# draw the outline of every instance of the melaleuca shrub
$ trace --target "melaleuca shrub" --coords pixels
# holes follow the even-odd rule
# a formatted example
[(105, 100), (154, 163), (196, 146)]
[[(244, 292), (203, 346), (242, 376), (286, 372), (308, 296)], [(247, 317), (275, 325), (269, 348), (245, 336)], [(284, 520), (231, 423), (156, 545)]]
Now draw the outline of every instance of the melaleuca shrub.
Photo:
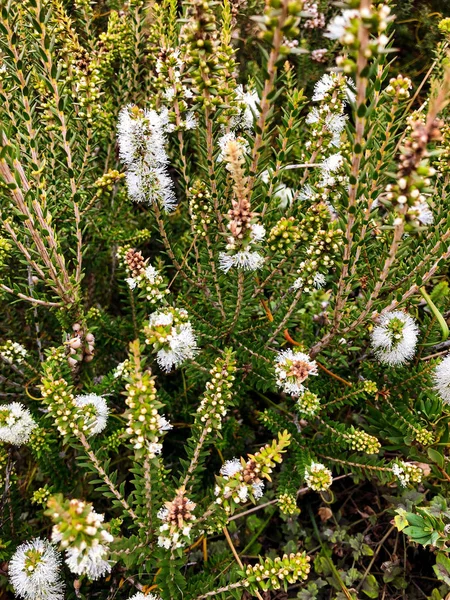
[[(158, 3), (33, 0), (0, 2), (0, 257), (2, 306), (0, 442), (2, 584), (26, 600), (57, 600), (64, 597), (114, 597), (155, 600), (262, 597), (283, 587), (291, 598), (330, 597), (330, 588), (353, 599), (361, 588), (369, 597), (396, 581), (370, 572), (385, 540), (397, 526), (413, 542), (446, 550), (448, 512), (443, 504), (450, 477), (447, 454), (450, 391), (447, 262), (450, 255), (448, 210), (450, 139), (448, 116), (450, 77), (447, 19), (440, 23), (442, 39), (426, 77), (419, 85), (396, 70), (391, 39), (395, 18), (388, 3), (349, 0), (339, 8), (320, 1), (284, 0), (250, 3), (164, 0)], [(396, 515), (374, 552), (352, 526), (372, 516), (361, 503), (368, 488), (389, 504), (377, 516)], [(341, 526), (337, 502), (354, 504), (362, 517)], [(337, 566), (326, 545), (351, 547)], [(445, 557), (438, 555), (437, 577), (448, 586)], [(335, 528), (319, 529), (315, 515)]]

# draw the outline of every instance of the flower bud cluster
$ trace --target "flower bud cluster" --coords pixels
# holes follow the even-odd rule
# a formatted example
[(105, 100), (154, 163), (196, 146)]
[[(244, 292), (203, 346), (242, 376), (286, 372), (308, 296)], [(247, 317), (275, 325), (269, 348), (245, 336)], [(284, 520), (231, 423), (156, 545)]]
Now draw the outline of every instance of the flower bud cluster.
[(51, 373), (51, 367), (48, 366), (46, 376), (43, 377), (41, 385), (41, 393), (44, 404), (46, 404), (60, 434), (64, 436), (69, 434), (74, 429), (76, 429), (76, 414), (77, 410), (74, 403), (74, 397), (71, 387), (64, 378), (54, 379)]
[(72, 572), (79, 575), (84, 575), (93, 580), (100, 578), (111, 571), (111, 564), (108, 559), (110, 551), (108, 546), (115, 540), (104, 523), (104, 516), (93, 511), (92, 504), (76, 499), (66, 500), (60, 494), (50, 498), (47, 505), (49, 509), (45, 512), (52, 520), (54, 524), (52, 532), (52, 541), (59, 544), (61, 549), (66, 550), (66, 563)]
[(9, 257), (10, 252), (12, 248), (11, 244), (8, 242), (9, 241), (1, 236), (0, 237), (0, 269), (2, 269), (5, 265), (5, 264)]
[(415, 438), (416, 441), (424, 446), (429, 446), (433, 444), (435, 440), (433, 432), (428, 430), (425, 428), (419, 428), (421, 429), (416, 429), (414, 430)]
[(398, 461), (392, 465), (392, 471), (393, 475), (397, 478), (401, 486), (406, 487), (412, 484), (419, 484), (422, 480), (423, 474), (423, 470), (418, 466), (412, 463), (402, 461)]
[(114, 379), (128, 378), (130, 375), (130, 361), (127, 359), (122, 362), (118, 364), (114, 371), (113, 375)]
[(287, 11), (283, 10), (283, 3), (279, 0), (267, 0), (263, 16), (256, 21), (262, 29), (260, 37), (267, 42), (272, 43), (275, 34), (278, 30), (282, 30), (285, 40), (284, 44), (280, 47), (280, 58), (288, 55), (291, 49), (288, 43), (290, 39), (298, 38), (300, 32), (299, 27), (300, 18), (304, 5), (303, 0), (287, 0)]
[(376, 382), (369, 380), (365, 380), (363, 383), (363, 391), (365, 392), (373, 395), (377, 393), (378, 389)]
[(100, 33), (96, 47), (98, 68), (103, 79), (107, 79), (114, 76), (114, 65), (119, 58), (124, 64), (131, 64), (134, 59), (135, 47), (134, 49), (135, 41), (129, 17), (125, 12), (121, 11), (111, 10), (109, 14), (107, 30)]
[(107, 173), (97, 179), (94, 183), (94, 187), (96, 190), (96, 196), (100, 198), (101, 197), (113, 191), (115, 185), (120, 181), (125, 178), (125, 174), (118, 171), (114, 169), (110, 169)]
[(290, 442), (290, 434), (285, 431), (280, 433), (278, 439), (262, 447), (259, 452), (254, 455), (248, 455), (248, 460), (234, 458), (224, 463), (217, 478), (217, 484), (215, 488), (216, 503), (222, 506), (227, 514), (232, 514), (236, 506), (249, 500), (253, 502), (262, 497), (264, 489), (264, 479), (271, 481), (270, 475), (275, 464), (282, 462), (282, 454)]
[(444, 33), (450, 34), (450, 18), (445, 18), (441, 20), (438, 25), (439, 30), (443, 32)]
[(295, 246), (301, 235), (298, 222), (292, 215), (290, 218), (282, 217), (269, 232), (268, 240), (267, 240), (269, 247), (272, 252), (278, 252), (284, 255)]
[(46, 483), (43, 487), (41, 487), (34, 491), (32, 498), (32, 502), (39, 505), (43, 506), (47, 506), (48, 501), (51, 495), (51, 491), (49, 487), (48, 487)]
[(19, 343), (11, 340), (7, 340), (0, 348), (0, 354), (3, 359), (9, 363), (19, 365), (23, 363), (25, 358), (28, 354), (25, 348)]
[(232, 353), (226, 349), (224, 358), (217, 358), (214, 365), (210, 371), (211, 378), (206, 385), (206, 390), (197, 411), (198, 416), (200, 421), (207, 426), (208, 433), (214, 430), (220, 430), (222, 427), (222, 421), (226, 414), (233, 395), (231, 390), (235, 379), (236, 364)]
[(144, 455), (151, 459), (161, 453), (162, 447), (161, 441), (165, 431), (172, 428), (166, 418), (158, 412), (164, 405), (157, 400), (157, 393), (155, 385), (155, 379), (149, 370), (135, 373), (131, 364), (129, 381), (126, 385), (126, 403), (129, 408), (127, 412), (127, 425), (126, 434), (130, 437), (134, 448), (139, 455)]
[(296, 406), (297, 411), (302, 415), (308, 416), (312, 416), (316, 414), (320, 411), (321, 406), (319, 397), (315, 394), (308, 390), (304, 390), (297, 399)]
[(90, 362), (94, 359), (95, 343), (95, 338), (93, 334), (85, 331), (80, 323), (75, 323), (72, 328), (73, 332), (72, 334), (66, 334), (66, 338), (65, 345), (67, 357), (67, 362), (72, 369), (75, 369), (81, 361)]
[(327, 38), (339, 41), (348, 52), (348, 57), (339, 56), (336, 64), (347, 73), (356, 72), (356, 53), (360, 50), (361, 40), (359, 33), (360, 28), (364, 27), (369, 32), (370, 36), (363, 48), (363, 52), (366, 59), (370, 59), (386, 52), (386, 48), (389, 39), (385, 32), (392, 17), (390, 17), (390, 6), (381, 3), (376, 6), (372, 5), (368, 8), (357, 9), (353, 8), (345, 9), (328, 24), (325, 34)]
[(299, 581), (306, 580), (310, 571), (310, 558), (305, 552), (299, 553), (284, 554), (283, 557), (267, 558), (261, 562), (254, 565), (248, 565), (245, 570), (246, 584), (256, 589), (260, 588), (264, 591), (271, 590), (276, 590)]
[(305, 469), (305, 482), (308, 488), (314, 491), (325, 491), (329, 489), (333, 481), (332, 472), (322, 464), (313, 462)]
[(300, 396), (305, 390), (304, 383), (310, 375), (318, 375), (316, 362), (303, 352), (297, 349), (287, 349), (279, 352), (275, 360), (275, 364), (276, 384), (286, 393), (295, 397)]
[(207, 235), (207, 229), (211, 222), (213, 217), (213, 208), (211, 195), (202, 181), (198, 180), (189, 189), (189, 207), (193, 230), (197, 236), (203, 237)]
[(283, 493), (278, 496), (278, 505), (282, 513), (288, 515), (296, 515), (300, 514), (300, 510), (297, 505), (297, 501), (295, 495), (288, 493)]
[(427, 203), (427, 196), (430, 192), (431, 177), (435, 175), (435, 169), (429, 166), (427, 158), (429, 156), (428, 145), (441, 138), (440, 128), (442, 124), (437, 118), (430, 125), (419, 120), (411, 120), (409, 127), (410, 131), (402, 147), (399, 162), (399, 167), (395, 183), (389, 184), (386, 188), (386, 200), (400, 212), (403, 212), (412, 227), (419, 227), (433, 222), (433, 215)]
[(327, 60), (328, 49), (326, 48), (318, 48), (320, 49), (315, 49), (311, 51), (310, 56), (312, 60), (318, 63), (325, 63)]
[(173, 500), (165, 503), (158, 513), (158, 517), (163, 523), (159, 528), (158, 546), (168, 549), (176, 549), (181, 548), (190, 543), (191, 539), (191, 530), (196, 520), (196, 518), (193, 512), (196, 508), (196, 504), (189, 500), (185, 495), (185, 490), (181, 488), (177, 493)]
[(412, 85), (412, 81), (407, 77), (405, 77), (400, 74), (395, 78), (391, 78), (389, 81), (389, 85), (385, 88), (384, 92), (389, 96), (398, 98), (400, 100), (407, 100), (410, 96), (409, 90), (411, 89)]
[[(52, 34), (56, 36), (63, 41), (62, 46), (57, 52), (59, 65), (61, 70), (60, 79), (65, 80), (67, 87), (71, 89), (73, 101), (78, 107), (78, 116), (85, 119), (90, 126), (94, 123), (94, 118), (101, 121), (104, 111), (101, 101), (103, 78), (95, 52), (90, 52), (79, 43), (71, 21), (64, 9), (57, 2), (50, 16), (50, 20), (52, 27)], [(47, 104), (46, 108), (51, 110), (51, 105)]]
[(95, 394), (88, 394), (75, 397), (72, 388), (64, 378), (53, 378), (54, 361), (52, 356), (44, 364), (44, 374), (42, 378), (40, 388), (43, 401), (46, 404), (60, 434), (64, 436), (71, 434), (77, 436), (83, 435), (90, 436), (102, 432), (106, 426), (109, 410), (104, 398)]
[(196, 337), (191, 324), (189, 320), (187, 310), (169, 307), (165, 309), (151, 314), (149, 321), (149, 325), (144, 329), (146, 337), (146, 344), (151, 344), (156, 355), (158, 364), (164, 371), (169, 372), (174, 368), (178, 367), (186, 360), (192, 359), (196, 355), (198, 350)]
[(167, 48), (160, 48), (159, 50), (155, 68), (157, 75), (156, 85), (162, 90), (162, 102), (168, 105), (169, 113), (169, 121), (173, 126), (174, 130), (179, 129), (191, 130), (197, 126), (197, 122), (194, 111), (190, 109), (189, 103), (194, 96), (193, 91), (183, 81), (183, 74), (185, 67), (183, 60), (181, 58), (179, 49)]
[(218, 106), (227, 103), (223, 100), (231, 93), (230, 86), (234, 86), (234, 79), (226, 75), (234, 70), (234, 62), (230, 47), (227, 51), (221, 43), (211, 0), (192, 0), (189, 4), (188, 21), (182, 29), (181, 33), (182, 39), (186, 46), (188, 74), (192, 78), (195, 101), (201, 103), (206, 109), (215, 111)]
[(293, 285), (293, 289), (297, 289), (302, 288), (304, 292), (309, 293), (315, 288), (322, 288), (325, 282), (325, 277), (321, 271), (328, 272), (334, 265), (335, 261), (335, 257), (343, 243), (343, 231), (330, 226), (328, 230), (320, 230), (316, 232), (311, 243), (306, 252), (308, 258), (301, 262), (297, 271), (300, 277), (296, 279)]
[(349, 433), (345, 433), (343, 436), (344, 440), (348, 443), (351, 449), (354, 450), (364, 452), (367, 454), (377, 454), (379, 451), (381, 446), (377, 438), (369, 434), (362, 430), (358, 430), (351, 428), (354, 430)]
[(304, 12), (308, 13), (308, 16), (304, 22), (302, 26), (306, 29), (320, 29), (324, 28), (326, 23), (325, 19), (325, 15), (319, 11), (318, 3), (310, 0), (305, 0), (303, 7)]
[(131, 290), (138, 289), (142, 291), (145, 297), (152, 305), (161, 302), (169, 292), (164, 283), (164, 279), (157, 270), (148, 261), (148, 259), (144, 259), (141, 252), (129, 247), (118, 247), (117, 256), (121, 263), (125, 267), (128, 276), (126, 281)]
[(24, 405), (14, 402), (6, 405), (0, 405), (0, 442), (12, 444), (17, 446), (21, 446), (29, 441), (33, 431), (37, 426), (29, 410)]

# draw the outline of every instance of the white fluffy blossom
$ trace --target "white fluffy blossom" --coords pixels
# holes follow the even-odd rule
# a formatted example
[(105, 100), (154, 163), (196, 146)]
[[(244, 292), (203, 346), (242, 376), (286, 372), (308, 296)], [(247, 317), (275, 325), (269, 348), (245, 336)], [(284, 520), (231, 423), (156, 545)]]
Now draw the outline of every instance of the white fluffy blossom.
[(169, 344), (169, 348), (163, 348), (157, 352), (157, 361), (159, 365), (164, 371), (169, 372), (174, 368), (178, 367), (186, 360), (194, 358), (198, 351), (197, 340), (190, 322), (179, 325), (177, 332), (174, 328)]
[(128, 599), (130, 600), (161, 600), (160, 596), (155, 595), (151, 593), (149, 594), (144, 594), (143, 592), (139, 592)]
[(306, 354), (302, 352), (289, 349), (278, 352), (275, 362), (276, 383), (281, 387), (284, 392), (293, 396), (298, 396), (304, 391), (305, 387), (302, 383), (311, 375), (317, 375), (317, 363)]
[(328, 156), (321, 164), (321, 169), (326, 173), (334, 172), (340, 169), (343, 163), (343, 158), (340, 152)]
[(319, 289), (323, 288), (326, 282), (326, 278), (324, 275), (320, 273), (316, 273), (314, 276), (313, 282), (315, 287), (318, 289)]
[(376, 356), (380, 362), (385, 363), (391, 366), (403, 364), (414, 356), (419, 330), (415, 321), (412, 317), (401, 311), (392, 311), (381, 316), (378, 323), (374, 328), (372, 332), (372, 346)]
[(262, 255), (255, 251), (243, 250), (245, 251), (238, 251), (235, 255), (230, 255), (224, 252), (219, 253), (219, 263), (220, 269), (227, 273), (232, 267), (249, 271), (254, 271), (262, 267), (264, 263), (264, 259)]
[(106, 401), (103, 397), (95, 394), (89, 394), (85, 395), (80, 395), (75, 398), (75, 405), (82, 411), (80, 411), (86, 423), (86, 430), (89, 436), (97, 434), (103, 431), (106, 428), (109, 411)]
[(149, 327), (156, 327), (170, 325), (173, 323), (173, 313), (169, 312), (158, 311), (151, 314), (149, 320)]
[(173, 426), (167, 419), (164, 415), (158, 415), (158, 430), (161, 435), (163, 431), (167, 431), (172, 430)]
[(354, 9), (348, 9), (337, 15), (328, 23), (324, 36), (330, 39), (335, 40), (343, 40), (347, 30), (351, 23), (352, 19), (359, 17), (359, 11)]
[(154, 345), (157, 361), (160, 367), (167, 372), (168, 372), (182, 364), (186, 360), (191, 359), (198, 353), (197, 339), (185, 309), (166, 309), (150, 314), (149, 326), (146, 330), (147, 336), (146, 342)]
[(32, 432), (37, 426), (29, 410), (22, 404), (15, 402), (10, 404), (0, 406), (0, 441), (19, 446), (29, 441)]
[(433, 224), (434, 220), (434, 216), (426, 200), (416, 203), (408, 210), (408, 214), (412, 215), (420, 224), (425, 225), (429, 225)]
[(260, 499), (263, 496), (264, 492), (265, 483), (261, 480), (252, 484), (252, 492), (255, 499), (256, 500)]
[(64, 584), (61, 579), (60, 574), (61, 557), (52, 544), (46, 540), (40, 539), (34, 539), (19, 546), (9, 562), (9, 576), (16, 595), (27, 600), (64, 600)]
[(76, 547), (71, 547), (66, 550), (66, 562), (70, 570), (77, 575), (86, 575), (89, 579), (94, 580), (99, 579), (111, 571), (111, 564), (108, 560), (109, 548), (102, 544), (98, 544), (86, 549), (82, 550)]
[(118, 131), (119, 153), (121, 159), (127, 167), (126, 178), (129, 196), (136, 202), (147, 202), (152, 203), (159, 199), (164, 207), (168, 212), (176, 206), (176, 200), (173, 182), (167, 172), (168, 157), (165, 150), (166, 133), (169, 129), (168, 113), (166, 108), (159, 113), (150, 109), (141, 110), (131, 104), (121, 109), (119, 116)]
[(223, 465), (220, 470), (220, 474), (226, 479), (233, 477), (236, 473), (241, 472), (243, 468), (240, 460), (236, 458), (226, 461)]
[(448, 354), (437, 366), (434, 372), (434, 378), (435, 388), (438, 392), (445, 404), (450, 404), (450, 354)]
[(257, 91), (251, 90), (244, 91), (242, 85), (239, 85), (236, 90), (238, 101), (243, 105), (243, 109), (239, 115), (233, 119), (232, 127), (242, 126), (245, 130), (250, 130), (253, 128), (254, 120), (259, 114), (258, 104), (260, 101)]

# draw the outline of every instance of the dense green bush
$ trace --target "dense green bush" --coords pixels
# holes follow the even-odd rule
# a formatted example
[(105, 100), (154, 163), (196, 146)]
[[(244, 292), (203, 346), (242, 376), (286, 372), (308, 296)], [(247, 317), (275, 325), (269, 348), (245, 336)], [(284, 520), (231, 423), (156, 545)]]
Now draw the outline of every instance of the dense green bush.
[[(432, 57), (408, 46), (412, 28), (402, 29), (418, 10), (414, 3), (398, 3), (403, 22), (395, 36), (395, 7), (367, 0), (349, 0), (339, 5), (305, 0), (193, 0), (183, 3), (172, 0), (92, 3), (87, 0), (0, 0), (0, 288), (2, 307), (0, 358), (0, 523), (0, 580), (7, 597), (43, 600), (67, 598), (155, 600), (256, 597), (262, 599), (442, 598), (450, 592), (449, 427), (450, 384), (448, 259), (450, 255), (449, 177), (450, 19), (428, 3), (417, 19), (430, 24), (422, 48), (435, 44)], [(410, 54), (420, 58), (421, 68), (411, 68)]]

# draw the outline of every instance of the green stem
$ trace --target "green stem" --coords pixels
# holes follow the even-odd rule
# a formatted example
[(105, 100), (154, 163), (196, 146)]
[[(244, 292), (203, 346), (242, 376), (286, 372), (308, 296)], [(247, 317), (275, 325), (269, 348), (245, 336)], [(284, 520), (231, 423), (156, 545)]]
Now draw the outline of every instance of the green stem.
[[(439, 323), (442, 333), (442, 342), (447, 341), (449, 334), (449, 329), (447, 324), (443, 316), (430, 297), (426, 291), (425, 287), (421, 287), (420, 290), (421, 294), (435, 317)], [(431, 344), (425, 344), (428, 345), (435, 345), (435, 341)]]

